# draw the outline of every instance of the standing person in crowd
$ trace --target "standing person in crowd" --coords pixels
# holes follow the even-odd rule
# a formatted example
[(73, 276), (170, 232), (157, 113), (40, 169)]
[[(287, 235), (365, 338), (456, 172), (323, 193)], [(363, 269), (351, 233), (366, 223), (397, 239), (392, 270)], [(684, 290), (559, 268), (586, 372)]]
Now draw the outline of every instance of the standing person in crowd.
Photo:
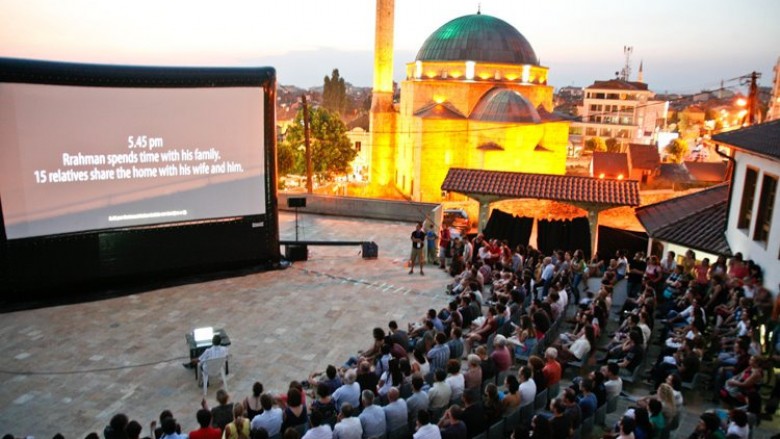
[(446, 269), (446, 259), (450, 250), (450, 245), (451, 237), (449, 227), (445, 225), (442, 225), (439, 236), (439, 265), (441, 269)]
[(427, 262), (431, 264), (437, 264), (437, 242), (438, 236), (435, 231), (435, 225), (431, 222), (428, 227), (429, 227), (426, 233), (426, 238)]
[(411, 234), (412, 248), (410, 260), (410, 269), (409, 274), (413, 274), (415, 263), (419, 263), (420, 270), (420, 274), (424, 276), (424, 267), (425, 259), (423, 254), (426, 238), (426, 234), (422, 229), (422, 223), (418, 222), (415, 229)]

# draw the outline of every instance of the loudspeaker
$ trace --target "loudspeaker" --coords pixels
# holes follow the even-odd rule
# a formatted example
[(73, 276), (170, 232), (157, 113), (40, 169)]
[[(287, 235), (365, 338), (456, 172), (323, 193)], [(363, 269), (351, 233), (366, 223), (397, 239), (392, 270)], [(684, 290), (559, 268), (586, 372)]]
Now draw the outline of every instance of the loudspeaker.
[(374, 259), (378, 257), (378, 245), (374, 242), (362, 242), (362, 255), (363, 259)]
[(306, 261), (308, 258), (308, 246), (303, 244), (294, 244), (296, 245), (287, 244), (285, 250), (285, 258), (289, 261)]
[(305, 208), (306, 206), (306, 197), (291, 197), (286, 200), (288, 201), (287, 202), (288, 208)]

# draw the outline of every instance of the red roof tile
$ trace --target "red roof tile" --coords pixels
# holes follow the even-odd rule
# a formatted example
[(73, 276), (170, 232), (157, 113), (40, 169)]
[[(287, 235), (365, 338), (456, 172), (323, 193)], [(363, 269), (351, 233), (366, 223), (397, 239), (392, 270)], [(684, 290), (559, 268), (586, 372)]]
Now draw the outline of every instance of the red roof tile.
[(628, 147), (628, 152), (630, 159), (631, 167), (639, 169), (657, 169), (660, 163), (660, 156), (657, 147), (653, 145), (648, 145), (631, 143)]
[(723, 182), (726, 178), (727, 162), (705, 162), (685, 161), (684, 165), (690, 175), (692, 180), (697, 181), (718, 183), (716, 182)]
[(728, 197), (729, 187), (726, 182), (701, 191), (650, 205), (644, 206), (636, 209), (636, 216), (645, 228), (648, 234), (653, 238), (712, 253), (730, 255), (731, 251), (725, 236), (726, 218), (728, 207)]
[(628, 157), (626, 153), (600, 152), (594, 152), (592, 158), (592, 164), (593, 176), (598, 176), (603, 173), (608, 178), (617, 178), (620, 174), (625, 178), (629, 176)]
[(614, 206), (639, 206), (639, 190), (637, 181), (596, 179), (588, 177), (491, 171), (456, 168), (451, 167), (441, 187), (442, 190), (467, 194), (492, 195), (504, 198), (521, 198), (544, 199), (575, 203), (587, 203)]

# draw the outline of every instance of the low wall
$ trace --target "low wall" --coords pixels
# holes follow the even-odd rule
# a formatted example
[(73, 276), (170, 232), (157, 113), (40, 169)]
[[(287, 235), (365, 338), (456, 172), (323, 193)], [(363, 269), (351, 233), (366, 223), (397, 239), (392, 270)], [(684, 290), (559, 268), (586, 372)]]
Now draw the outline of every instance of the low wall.
[(433, 217), (432, 211), (440, 204), (403, 201), (381, 200), (375, 199), (348, 197), (339, 197), (314, 194), (298, 194), (278, 193), (278, 210), (293, 211), (295, 210), (287, 207), (287, 198), (306, 197), (306, 207), (299, 210), (300, 212), (307, 213), (386, 220), (416, 222), (424, 220), (427, 215)]

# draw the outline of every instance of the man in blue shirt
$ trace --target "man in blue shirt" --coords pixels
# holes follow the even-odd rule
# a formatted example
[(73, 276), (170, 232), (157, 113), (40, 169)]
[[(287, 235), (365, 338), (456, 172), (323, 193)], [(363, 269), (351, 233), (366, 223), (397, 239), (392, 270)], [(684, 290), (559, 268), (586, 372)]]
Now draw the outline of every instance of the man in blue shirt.
[(594, 382), (589, 378), (584, 378), (580, 384), (580, 388), (582, 392), (578, 405), (579, 405), (583, 419), (593, 416), (597, 408), (597, 399), (593, 391)]
[(438, 331), (435, 337), (436, 343), (427, 353), (427, 357), (430, 363), (430, 372), (434, 372), (438, 369), (445, 370), (447, 362), (450, 358), (450, 350), (447, 344), (447, 338), (445, 334)]
[(374, 439), (385, 438), (387, 431), (387, 426), (385, 413), (381, 407), (373, 404), (375, 395), (371, 390), (364, 390), (362, 393), (362, 401), (364, 408), (359, 417), (363, 430), (363, 439)]

